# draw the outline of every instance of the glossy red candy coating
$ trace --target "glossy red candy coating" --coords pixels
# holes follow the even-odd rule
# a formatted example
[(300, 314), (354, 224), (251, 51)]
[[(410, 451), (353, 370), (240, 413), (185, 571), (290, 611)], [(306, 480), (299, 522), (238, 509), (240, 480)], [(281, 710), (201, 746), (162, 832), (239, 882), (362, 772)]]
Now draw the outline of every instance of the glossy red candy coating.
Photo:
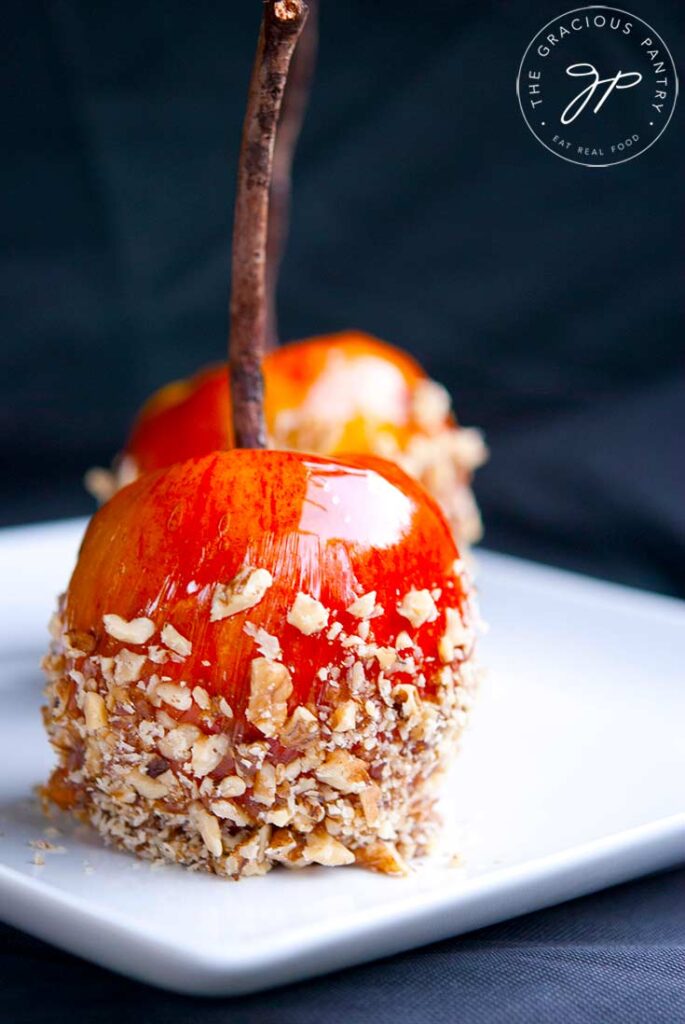
[(225, 364), (204, 368), (187, 380), (173, 382), (163, 387), (146, 402), (136, 420), (124, 453), (134, 458), (139, 473), (151, 472), (213, 451), (231, 448), (233, 443), (227, 372)]
[[(374, 439), (380, 431), (392, 436), (401, 448), (412, 433), (420, 430), (412, 420), (411, 397), (417, 383), (426, 379), (426, 374), (409, 355), (377, 338), (359, 331), (348, 331), (289, 343), (269, 353), (263, 363), (265, 386), (265, 416), (269, 435), (278, 439), (281, 432), (279, 417), (284, 411), (301, 410), (315, 387), (332, 389), (341, 406), (341, 428), (333, 442), (315, 448), (323, 454), (337, 455), (344, 452), (371, 453), (374, 449)], [(231, 447), (233, 443), (228, 396), (228, 378), (225, 364), (203, 369), (187, 380), (174, 382), (162, 388), (148, 400), (139, 414), (124, 452), (135, 460), (139, 472), (149, 472), (188, 458)], [(374, 378), (377, 383), (376, 390), (389, 392), (389, 399), (378, 412), (354, 410), (361, 380), (367, 381), (367, 390), (374, 391)], [(336, 374), (335, 382), (326, 380), (331, 373)]]
[[(96, 513), (87, 531), (65, 599), (66, 630), (90, 635), (92, 653), (109, 657), (128, 645), (113, 639), (103, 628), (103, 614), (114, 613), (129, 621), (143, 615), (153, 620), (159, 632), (167, 622), (192, 642), (192, 654), (181, 663), (166, 662), (162, 674), (226, 697), (236, 713), (236, 724), (252, 732), (243, 720), (251, 659), (259, 655), (255, 641), (243, 631), (247, 620), (278, 638), (294, 681), (290, 708), (306, 701), (335, 703), (336, 696), (316, 676), (316, 669), (330, 662), (334, 652), (326, 630), (307, 637), (285, 619), (299, 590), (321, 601), (330, 612), (329, 625), (338, 620), (351, 633), (359, 622), (344, 610), (360, 595), (374, 589), (384, 613), (372, 621), (377, 645), (392, 645), (401, 630), (417, 636), (425, 656), (434, 660), (438, 639), (445, 630), (445, 607), (462, 608), (465, 595), (453, 568), (458, 552), (442, 512), (422, 488), (391, 463), (371, 457), (336, 460), (290, 452), (233, 450), (179, 463), (166, 470), (145, 476), (122, 490)], [(214, 623), (209, 620), (214, 585), (230, 582), (245, 565), (269, 570), (275, 581), (257, 606)], [(411, 588), (433, 590), (440, 615), (414, 631), (395, 606)], [(147, 660), (140, 678), (161, 672), (159, 666)], [(192, 718), (197, 709), (184, 713), (170, 711), (178, 718)], [(160, 644), (158, 631), (149, 644)], [(432, 678), (436, 664), (425, 668)]]

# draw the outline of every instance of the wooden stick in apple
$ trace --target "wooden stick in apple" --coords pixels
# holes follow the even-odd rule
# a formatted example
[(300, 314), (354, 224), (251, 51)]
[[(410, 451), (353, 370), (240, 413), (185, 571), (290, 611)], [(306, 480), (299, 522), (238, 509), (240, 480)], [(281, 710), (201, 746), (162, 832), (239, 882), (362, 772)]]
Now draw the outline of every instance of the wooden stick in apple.
[(267, 349), (275, 348), (280, 342), (277, 308), (277, 289), (279, 273), (289, 230), (292, 187), (292, 169), (294, 156), (308, 104), (316, 64), (318, 45), (318, 0), (308, 0), (308, 15), (293, 56), (283, 98), (274, 147), (271, 186), (269, 200), (266, 263), (266, 285), (267, 319), (266, 341)]
[(250, 85), (240, 153), (233, 231), (229, 353), (232, 407), (236, 447), (261, 448), (267, 446), (263, 410), (263, 383), (261, 365), (266, 343), (266, 253), (269, 195), (272, 174), (274, 142), (279, 114), (291, 59), (309, 10), (303, 0), (268, 0), (265, 7)]

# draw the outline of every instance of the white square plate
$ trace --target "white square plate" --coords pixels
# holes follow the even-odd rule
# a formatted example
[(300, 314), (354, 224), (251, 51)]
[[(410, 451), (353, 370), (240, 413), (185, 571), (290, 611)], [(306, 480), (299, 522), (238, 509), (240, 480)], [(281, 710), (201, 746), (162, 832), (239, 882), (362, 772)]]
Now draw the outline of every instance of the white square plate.
[(219, 995), (253, 991), (379, 957), (526, 912), (685, 860), (685, 770), (683, 656), (685, 613), (681, 603), (484, 552), (478, 554), (482, 608), (492, 628), (482, 645), (481, 660), (489, 670), (462, 755), (445, 789), (446, 828), (441, 852), (400, 881), (353, 868), (280, 871), (235, 883), (166, 866), (157, 870), (124, 854), (105, 849), (88, 829), (59, 820), (61, 853), (44, 853), (45, 866), (35, 866), (33, 841), (44, 836), (45, 824), (30, 789), (46, 777), (52, 758), (40, 724), (41, 679), (37, 664), (46, 644), (45, 626), (56, 594), (66, 583), (84, 525), (81, 521), (0, 532), (0, 761), (0, 914), (7, 921), (68, 950), (136, 978), (182, 992)]

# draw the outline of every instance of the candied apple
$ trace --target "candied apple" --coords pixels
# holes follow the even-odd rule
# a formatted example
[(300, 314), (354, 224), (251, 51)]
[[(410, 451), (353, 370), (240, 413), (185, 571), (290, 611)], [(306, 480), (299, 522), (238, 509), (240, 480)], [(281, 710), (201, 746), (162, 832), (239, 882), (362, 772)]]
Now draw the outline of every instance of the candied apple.
[[(52, 623), (52, 643), (44, 664), (48, 680), (44, 721), (58, 761), (44, 790), (45, 798), (93, 825), (107, 841), (147, 859), (164, 860), (230, 877), (262, 874), (278, 863), (291, 867), (358, 864), (389, 874), (403, 874), (408, 860), (426, 849), (435, 825), (435, 783), (456, 749), (474, 686), (475, 599), (447, 518), (422, 486), (365, 442), (366, 417), (346, 416), (347, 440), (366, 452), (343, 459), (265, 448), (270, 425), (291, 408), (307, 414), (312, 392), (296, 383), (304, 362), (285, 348), (287, 404), (264, 417), (262, 364), (267, 332), (265, 273), (268, 197), (275, 129), (289, 62), (308, 10), (302, 0), (267, 0), (249, 94), (240, 159), (233, 239), (230, 344), (230, 403), (223, 369), (158, 399), (139, 449), (163, 467), (145, 472), (100, 508), (87, 529), (73, 574)], [(395, 354), (381, 365), (394, 368), (397, 401), (404, 405), (421, 374), (408, 359)], [(418, 415), (411, 403), (401, 420), (382, 410), (382, 428), (399, 443)], [(324, 406), (330, 345), (303, 344), (315, 362)], [(163, 418), (175, 410), (190, 414), (177, 433), (185, 447), (164, 447), (173, 434)], [(381, 342), (357, 338), (362, 360)], [(215, 416), (202, 416), (211, 395)], [(287, 431), (306, 429), (290, 420)]]
[(54, 646), (45, 663), (50, 679), (46, 724), (60, 761), (47, 787), (47, 795), (94, 825), (106, 839), (150, 859), (162, 858), (232, 876), (262, 873), (278, 862), (288, 865), (361, 863), (389, 873), (403, 872), (406, 860), (425, 849), (432, 831), (436, 779), (453, 755), (473, 689), (474, 613), (466, 575), (447, 524), (437, 506), (397, 467), (375, 458), (340, 461), (288, 452), (236, 450), (189, 461), (141, 478), (100, 509), (88, 529), (75, 571), (53, 626)]
[[(265, 420), (270, 446), (336, 456), (347, 454), (377, 454), (393, 460), (424, 485), (442, 506), (461, 545), (477, 542), (481, 533), (480, 518), (470, 485), (474, 470), (485, 461), (486, 449), (479, 431), (456, 424), (448, 393), (442, 386), (428, 378), (417, 362), (404, 352), (361, 331), (349, 331), (292, 342), (268, 352), (263, 361)], [(98, 471), (89, 478), (103, 498), (138, 476), (190, 457), (233, 446), (227, 368), (219, 365), (202, 370), (187, 380), (167, 384), (148, 400), (139, 414), (113, 476)]]

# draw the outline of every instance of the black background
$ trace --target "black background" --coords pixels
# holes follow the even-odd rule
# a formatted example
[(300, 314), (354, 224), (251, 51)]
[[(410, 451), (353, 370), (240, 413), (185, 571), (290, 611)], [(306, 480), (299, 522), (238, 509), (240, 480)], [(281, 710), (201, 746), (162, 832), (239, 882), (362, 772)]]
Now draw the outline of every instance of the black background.
[[(320, 70), (297, 161), (293, 228), (281, 285), (282, 334), (290, 338), (358, 325), (409, 349), (453, 392), (461, 421), (484, 426), (493, 455), (477, 484), (491, 546), (673, 594), (685, 594), (682, 455), (685, 397), (682, 326), (683, 153), (682, 100), (664, 136), (636, 161), (604, 170), (570, 165), (544, 150), (524, 125), (515, 96), (515, 75), (526, 45), (544, 22), (574, 5), (537, 1), (436, 3), (323, 0)], [(14, 2), (4, 8), (2, 43), (3, 160), (0, 165), (0, 288), (0, 450), (5, 524), (90, 511), (79, 477), (90, 464), (109, 462), (142, 399), (162, 383), (223, 355), (226, 336), (230, 229), (235, 166), (245, 94), (260, 12), (258, 0), (89, 3), (79, 0)], [(543, 954), (520, 973), (504, 929), (491, 930), (479, 964), (485, 980), (493, 970), (507, 993), (515, 975), (535, 999), (551, 962), (558, 995), (574, 999), (578, 946), (561, 936), (572, 909), (532, 917), (527, 936), (543, 927)], [(46, 1019), (22, 1001), (34, 971), (58, 987), (64, 970), (66, 1009), (79, 991), (112, 992), (118, 985), (17, 936), (7, 939), (15, 1019)], [(602, 922), (655, 896), (653, 956), (682, 971), (683, 931), (665, 915), (673, 876), (585, 902)], [(630, 0), (630, 9), (655, 26), (680, 66), (685, 39), (685, 7), (680, 0)], [(671, 970), (642, 977), (631, 959), (611, 960), (611, 936), (597, 954), (634, 985), (654, 983), (664, 999), (651, 1019), (667, 1020), (683, 987), (658, 987)], [(596, 973), (587, 1016), (552, 1016), (553, 1005), (500, 1020), (609, 1020), (603, 999), (612, 970)], [(307, 1021), (303, 1003), (291, 1003), (285, 1016), (270, 1016), (272, 1000), (208, 1019)], [(400, 974), (434, 988), (443, 951), (470, 949), (459, 942), (436, 948), (436, 967), (419, 953)], [(378, 967), (340, 976), (367, 986), (362, 1005), (373, 1008)], [(152, 997), (146, 994), (147, 1020), (169, 1019)], [(202, 1019), (180, 1001), (177, 1020)], [(135, 1003), (137, 989), (122, 987), (122, 999)], [(461, 988), (458, 972), (450, 990), (457, 1004)], [(616, 1019), (633, 1020), (634, 1000)], [(353, 1004), (346, 1019), (365, 1019)], [(576, 959), (557, 954), (570, 943)]]

